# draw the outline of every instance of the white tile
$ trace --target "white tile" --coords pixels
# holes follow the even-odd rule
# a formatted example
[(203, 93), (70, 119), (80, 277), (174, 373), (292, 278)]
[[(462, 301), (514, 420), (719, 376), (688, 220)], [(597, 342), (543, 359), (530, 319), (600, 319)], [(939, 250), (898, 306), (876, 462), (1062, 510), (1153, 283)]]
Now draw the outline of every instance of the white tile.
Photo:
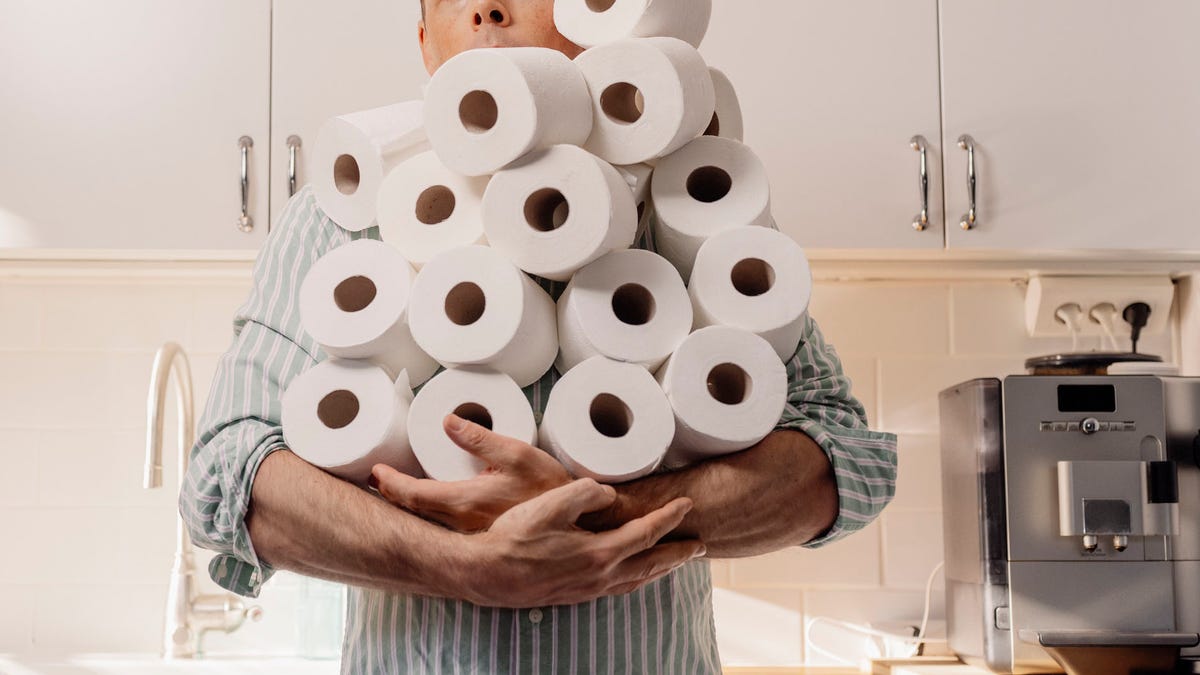
[(257, 622), (247, 622), (234, 633), (209, 632), (204, 638), (203, 647), (205, 653), (212, 655), (253, 653), (257, 655), (295, 655), (299, 649), (297, 638), (300, 623), (308, 610), (301, 601), (299, 590), (275, 587), (278, 580), (274, 577), (263, 586), (260, 596), (256, 599), (242, 598), (246, 606), (260, 606), (263, 611), (261, 620)]
[(19, 543), (0, 557), (0, 583), (73, 584), (107, 583), (118, 573), (119, 549), (113, 520), (120, 514), (114, 509), (87, 508), (83, 509), (20, 509), (7, 511), (0, 526), (0, 541)]
[(1024, 359), (1020, 357), (953, 358), (947, 357), (894, 357), (882, 359), (880, 388), (881, 392), (880, 426), (887, 431), (902, 433), (937, 434), (939, 430), (938, 415), (938, 392), (953, 385), (979, 377), (1003, 377), (1007, 375), (1024, 373)]
[(878, 523), (873, 523), (857, 533), (819, 549), (793, 547), (762, 556), (731, 560), (730, 587), (736, 589), (759, 588), (803, 588), (817, 586), (860, 587), (877, 587), (881, 579), (881, 543)]
[(35, 350), (40, 348), (44, 311), (40, 286), (6, 278), (0, 278), (0, 350)]
[(144, 430), (83, 430), (59, 429), (44, 431), (36, 483), (41, 505), (50, 507), (115, 506), (134, 506), (155, 507), (165, 510), (173, 509), (174, 499), (169, 492), (174, 492), (177, 481), (174, 435), (169, 435), (164, 446), (164, 489), (144, 490), (143, 483), (146, 436)]
[(14, 430), (0, 429), (0, 498), (0, 507), (33, 506), (37, 500), (37, 484), (36, 480), (38, 461), (42, 445), (41, 432), (26, 430)]
[(917, 434), (903, 434), (898, 439), (898, 461), (896, 495), (884, 513), (913, 509), (940, 510), (942, 503), (940, 437), (935, 435)]
[(30, 585), (0, 584), (0, 647), (0, 652), (23, 653), (30, 651), (33, 646), (33, 616), (37, 591), (35, 587)]
[(34, 613), (35, 650), (41, 652), (157, 652), (161, 647), (167, 587), (165, 581), (161, 584), (133, 585), (49, 583), (40, 588)]
[(931, 571), (944, 559), (942, 517), (941, 511), (885, 511), (883, 515), (884, 563), (884, 586), (890, 589), (924, 589)]
[(937, 355), (949, 353), (949, 287), (939, 283), (892, 282), (829, 282), (816, 285), (810, 310), (829, 342), (833, 344), (841, 355), (908, 354)]
[(210, 284), (196, 289), (193, 303), (192, 328), (191, 340), (188, 344), (189, 351), (198, 354), (221, 354), (230, 347), (234, 338), (233, 323), (237, 311), (247, 299), (251, 290), (251, 285), (248, 279), (246, 282), (230, 283), (226, 282)]
[(868, 420), (871, 425), (875, 425), (878, 420), (878, 396), (877, 359), (851, 356), (842, 358), (844, 372), (852, 381), (851, 394), (862, 403), (867, 413)]
[[(805, 624), (810, 627), (806, 644), (806, 663), (811, 666), (858, 664), (861, 660), (878, 654), (878, 648), (874, 640), (860, 635), (826, 620), (844, 621), (864, 626), (873, 622), (903, 622), (918, 626), (924, 605), (924, 592), (888, 591), (867, 591), (818, 590), (804, 592)], [(936, 587), (931, 599), (931, 620), (944, 618), (944, 594)]]
[(714, 616), (719, 650), (723, 665), (767, 667), (797, 666), (803, 663), (803, 593), (798, 590), (777, 589), (767, 590), (729, 590), (717, 588), (713, 593)]
[(731, 561), (726, 559), (720, 560), (710, 560), (710, 569), (712, 582), (715, 587), (725, 588), (730, 586), (730, 575)]
[(154, 350), (166, 341), (187, 342), (191, 327), (191, 311), (194, 286), (187, 284), (174, 284), (127, 282), (54, 283), (44, 288), (45, 313), (42, 343), (45, 349), (98, 351), (117, 350)]
[(48, 352), (32, 353), (0, 352), (0, 372), (6, 375), (0, 379), (0, 428), (42, 428), (117, 429), (144, 428), (146, 399), (153, 356), (149, 353), (88, 353), (78, 352), (58, 353)]
[(121, 509), (111, 525), (116, 542), (114, 551), (116, 572), (111, 580), (116, 583), (167, 583), (173, 565), (176, 542), (176, 517), (173, 511), (162, 509)]

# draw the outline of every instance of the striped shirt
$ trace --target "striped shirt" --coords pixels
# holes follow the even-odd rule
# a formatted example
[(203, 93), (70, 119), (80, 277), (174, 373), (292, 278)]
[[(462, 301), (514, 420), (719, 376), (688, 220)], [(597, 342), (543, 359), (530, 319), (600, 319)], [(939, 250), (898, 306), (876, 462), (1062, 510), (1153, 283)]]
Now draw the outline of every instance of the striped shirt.
[[(343, 673), (720, 673), (713, 619), (709, 562), (696, 560), (630, 594), (603, 598), (578, 605), (516, 610), (482, 607), (459, 601), (350, 587), (342, 665)], [(378, 227), (355, 234), (341, 229), (320, 210), (308, 185), (287, 203), (254, 266), (252, 293), (233, 319), (234, 343), (219, 361), (178, 505), (196, 545), (219, 552), (209, 566), (210, 575), (221, 587), (254, 598), (275, 571), (257, 557), (245, 523), (255, 473), (266, 455), (286, 447), (281, 424), (281, 397), (291, 380), (327, 357), (300, 325), (298, 291), (307, 271), (322, 255), (350, 241), (367, 237), (379, 240)], [(787, 364), (789, 391), (787, 407), (777, 428), (800, 430), (818, 443), (833, 464), (839, 491), (839, 516), (831, 529), (805, 546), (815, 548), (842, 538), (871, 522), (894, 495), (896, 437), (868, 429), (864, 407), (855, 399), (833, 346), (826, 344), (816, 324), (808, 318), (804, 338)], [(551, 388), (559, 376), (553, 369), (526, 391), (539, 421)], [(566, 284), (538, 279), (556, 299)], [(654, 249), (652, 232), (638, 240), (638, 248)]]

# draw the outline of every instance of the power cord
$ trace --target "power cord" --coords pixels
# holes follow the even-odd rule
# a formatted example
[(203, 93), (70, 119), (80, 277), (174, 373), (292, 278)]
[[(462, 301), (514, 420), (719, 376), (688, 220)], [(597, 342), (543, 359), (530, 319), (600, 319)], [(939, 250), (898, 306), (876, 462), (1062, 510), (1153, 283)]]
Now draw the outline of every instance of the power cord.
[(1115, 326), (1119, 316), (1116, 307), (1110, 303), (1104, 303), (1092, 307), (1090, 314), (1091, 320), (1100, 325), (1109, 341), (1114, 352), (1121, 350), (1115, 335)]
[(1084, 314), (1082, 307), (1078, 304), (1074, 303), (1069, 303), (1058, 307), (1055, 312), (1055, 317), (1067, 326), (1070, 332), (1072, 340), (1072, 351), (1078, 351), (1079, 347), (1079, 337), (1083, 330)]
[(1138, 344), (1142, 331), (1148, 323), (1152, 311), (1150, 306), (1142, 301), (1128, 305), (1122, 313), (1122, 317), (1131, 327), (1131, 340), (1133, 353), (1138, 353)]

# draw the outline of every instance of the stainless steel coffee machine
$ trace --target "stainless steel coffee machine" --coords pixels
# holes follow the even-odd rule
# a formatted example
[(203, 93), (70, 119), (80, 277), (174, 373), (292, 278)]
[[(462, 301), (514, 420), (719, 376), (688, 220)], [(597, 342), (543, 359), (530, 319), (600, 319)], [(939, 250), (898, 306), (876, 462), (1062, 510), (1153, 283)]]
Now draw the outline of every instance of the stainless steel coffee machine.
[(1016, 376), (968, 381), (940, 394), (947, 621), (950, 647), (965, 661), (1001, 673), (1058, 672), (1060, 662), (1075, 672), (1131, 672), (1115, 665), (1132, 653), (1131, 667), (1192, 671), (1186, 662), (1175, 663), (1176, 655), (1200, 659), (1200, 471), (1200, 378), (1095, 375), (1089, 376)]

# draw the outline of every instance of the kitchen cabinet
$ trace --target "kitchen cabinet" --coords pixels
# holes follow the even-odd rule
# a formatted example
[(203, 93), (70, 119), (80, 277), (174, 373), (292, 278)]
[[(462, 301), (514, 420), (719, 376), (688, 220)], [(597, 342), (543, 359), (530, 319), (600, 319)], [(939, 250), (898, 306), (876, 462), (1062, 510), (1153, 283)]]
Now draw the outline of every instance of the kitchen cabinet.
[[(726, 72), (737, 89), (746, 120), (746, 143), (763, 159), (771, 176), (773, 209), (779, 227), (808, 248), (940, 249), (944, 247), (940, 158), (942, 154), (939, 106), (937, 0), (862, 0), (854, 3), (819, 0), (715, 0), (711, 27), (700, 49), (710, 64)], [(922, 207), (920, 183), (921, 155), (910, 147), (910, 140), (920, 134), (927, 142), (928, 224), (922, 232), (913, 227)]]
[(338, 0), (334, 2), (312, 2), (308, 0), (274, 0), (273, 35), (271, 177), (271, 220), (283, 209), (289, 196), (289, 169), (293, 166), (288, 139), (300, 139), (296, 154), (296, 186), (308, 181), (309, 157), (321, 125), (333, 116), (423, 97), (422, 87), (428, 80), (417, 43), (417, 23), (421, 15), (417, 0)]
[[(0, 247), (95, 250), (100, 249), (255, 250), (266, 237), (269, 217), (267, 192), (270, 94), (270, 0), (208, 0), (200, 4), (155, 0), (0, 0)], [(242, 152), (238, 141), (245, 135), (255, 144), (247, 150), (248, 216), (254, 227), (242, 229)]]
[[(1081, 0), (942, 0), (940, 9), (947, 234), (950, 249), (1061, 250), (1099, 249), (1118, 250), (1200, 251), (1200, 188), (1200, 85), (1200, 4), (1191, 0), (1164, 0), (1152, 3)], [(967, 152), (955, 146), (963, 133), (974, 139), (978, 221), (971, 231), (958, 225), (969, 208)]]

